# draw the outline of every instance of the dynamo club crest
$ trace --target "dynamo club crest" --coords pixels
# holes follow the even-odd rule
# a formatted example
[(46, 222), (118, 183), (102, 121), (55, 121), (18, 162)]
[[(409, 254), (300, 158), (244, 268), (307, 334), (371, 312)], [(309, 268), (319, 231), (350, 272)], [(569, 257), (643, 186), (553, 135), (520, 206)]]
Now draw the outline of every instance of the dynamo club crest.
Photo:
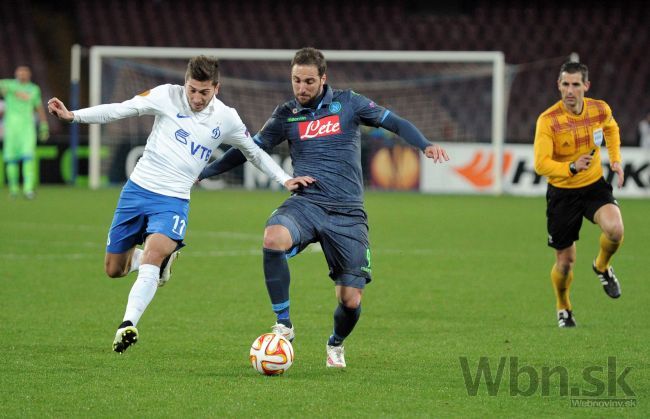
[(212, 138), (214, 139), (218, 139), (221, 133), (220, 134), (220, 129), (219, 127), (212, 129)]

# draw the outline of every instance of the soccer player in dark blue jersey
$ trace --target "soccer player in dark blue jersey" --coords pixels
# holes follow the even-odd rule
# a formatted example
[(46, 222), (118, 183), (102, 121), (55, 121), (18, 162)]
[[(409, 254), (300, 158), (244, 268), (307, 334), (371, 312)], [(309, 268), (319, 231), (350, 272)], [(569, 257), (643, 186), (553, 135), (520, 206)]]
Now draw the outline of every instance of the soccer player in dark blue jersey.
[[(289, 315), (289, 292), (290, 276), (287, 258), (297, 254), (311, 243), (320, 242), (329, 267), (329, 276), (334, 281), (338, 305), (334, 312), (334, 328), (326, 346), (328, 367), (345, 368), (343, 341), (351, 333), (360, 316), (362, 293), (366, 284), (371, 281), (371, 264), (367, 218), (363, 204), (363, 183), (361, 163), (360, 125), (382, 127), (397, 134), (437, 163), (450, 160), (443, 148), (428, 141), (413, 124), (354, 91), (334, 89), (326, 84), (326, 62), (322, 52), (313, 48), (303, 48), (296, 53), (291, 63), (291, 79), (295, 98), (277, 107), (262, 129), (254, 138), (257, 144), (267, 152), (284, 141), (288, 141), (295, 176), (308, 175), (316, 179), (315, 183), (297, 191), (272, 213), (266, 224), (263, 243), (264, 274), (267, 288), (277, 320), (272, 330), (291, 340), (296, 336)], [(220, 159), (205, 168), (198, 179), (204, 179), (227, 171), (246, 162), (244, 155), (236, 149), (231, 149)]]

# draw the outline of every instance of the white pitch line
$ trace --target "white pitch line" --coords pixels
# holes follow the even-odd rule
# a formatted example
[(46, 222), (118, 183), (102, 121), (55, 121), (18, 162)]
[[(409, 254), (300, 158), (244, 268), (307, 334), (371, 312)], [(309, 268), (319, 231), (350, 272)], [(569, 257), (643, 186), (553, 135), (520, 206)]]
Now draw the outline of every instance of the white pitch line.
[[(31, 253), (27, 254), (11, 253), (0, 253), (0, 259), (7, 260), (48, 260), (52, 259), (65, 260), (94, 259), (103, 260), (103, 252), (83, 253), (62, 253), (58, 254), (52, 253)], [(250, 249), (198, 251), (188, 250), (183, 255), (183, 259), (188, 257), (195, 258), (241, 257), (254, 256), (260, 256), (262, 253), (260, 248), (252, 248)], [(402, 255), (426, 255), (439, 254), (442, 249), (399, 249), (379, 249), (373, 250), (373, 254)], [(309, 246), (300, 254), (317, 254), (322, 252), (320, 245), (316, 243)]]
[[(15, 223), (0, 223), (0, 227), (24, 229), (53, 230), (61, 230), (65, 232), (78, 231), (108, 232), (109, 224), (105, 226), (76, 224), (56, 224), (32, 222), (19, 222)], [(188, 237), (215, 238), (221, 238), (235, 240), (250, 240), (261, 241), (263, 236), (262, 232), (256, 233), (244, 233), (240, 232), (199, 230), (195, 231), (190, 228), (187, 234)]]
[(0, 225), (4, 225), (8, 227), (26, 229), (28, 228), (42, 230), (63, 230), (67, 232), (72, 231), (107, 231), (110, 224), (101, 227), (98, 225), (69, 224), (36, 223), (37, 222), (15, 222), (10, 223), (0, 223)]
[(7, 259), (11, 261), (18, 260), (50, 260), (54, 259), (59, 260), (68, 260), (91, 259), (97, 259), (103, 261), (104, 254), (94, 253), (87, 253), (47, 254), (34, 254), (32, 253), (28, 254), (4, 253), (0, 255), (0, 259)]
[[(73, 246), (91, 248), (99, 248), (103, 250), (105, 248), (104, 244), (98, 241), (76, 241), (72, 240), (68, 241), (55, 241), (47, 240), (47, 246), (55, 247), (64, 246)], [(42, 240), (21, 238), (12, 240), (12, 243), (30, 244), (34, 243), (43, 244)]]
[(194, 231), (190, 229), (188, 233), (188, 237), (192, 238), (193, 237), (223, 238), (239, 240), (253, 240), (261, 242), (263, 236), (261, 232), (253, 234), (254, 233), (227, 232), (229, 231)]

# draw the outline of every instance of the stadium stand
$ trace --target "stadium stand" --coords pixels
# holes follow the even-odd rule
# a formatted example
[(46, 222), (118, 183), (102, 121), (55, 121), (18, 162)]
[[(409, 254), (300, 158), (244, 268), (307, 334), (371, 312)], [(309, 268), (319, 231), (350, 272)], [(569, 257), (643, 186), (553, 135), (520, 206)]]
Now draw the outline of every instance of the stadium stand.
[[(74, 40), (83, 46), (110, 45), (296, 49), (309, 44), (324, 49), (410, 50), (504, 50), (509, 71), (509, 96), (506, 138), (512, 142), (532, 142), (536, 116), (558, 98), (555, 88), (556, 71), (570, 53), (575, 52), (590, 66), (592, 83), (591, 96), (608, 100), (619, 123), (624, 144), (633, 144), (637, 122), (650, 110), (650, 63), (647, 59), (647, 48), (650, 43), (650, 3), (639, 1), (572, 3), (553, 1), (522, 2), (494, 0), (432, 2), (412, 0), (403, 2), (331, 0), (326, 3), (316, 2), (301, 3), (267, 0), (248, 1), (198, 0), (188, 3), (166, 0), (133, 1), (125, 0), (67, 0), (62, 3), (69, 8), (68, 30), (74, 31)], [(46, 1), (27, 0), (19, 2), (3, 2), (0, 6), (0, 40), (8, 52), (0, 63), (0, 77), (11, 76), (16, 61), (27, 60), (33, 66), (36, 81), (43, 83), (51, 66), (65, 67), (69, 63), (46, 62), (45, 40), (39, 38), (29, 10), (50, 7)], [(449, 100), (473, 101), (472, 90), (450, 94)], [(51, 78), (43, 90), (65, 96), (67, 91), (64, 83), (50, 88)], [(58, 45), (63, 50), (69, 49), (70, 45)], [(253, 74), (256, 68), (247, 68), (247, 72)]]
[(0, 62), (0, 78), (13, 78), (15, 68), (20, 65), (29, 65), (32, 71), (32, 80), (41, 86), (43, 96), (50, 95), (51, 91), (47, 82), (47, 66), (43, 49), (37, 37), (37, 32), (30, 11), (30, 2), (27, 0), (18, 2), (0, 2), (0, 45), (2, 45), (2, 52)]

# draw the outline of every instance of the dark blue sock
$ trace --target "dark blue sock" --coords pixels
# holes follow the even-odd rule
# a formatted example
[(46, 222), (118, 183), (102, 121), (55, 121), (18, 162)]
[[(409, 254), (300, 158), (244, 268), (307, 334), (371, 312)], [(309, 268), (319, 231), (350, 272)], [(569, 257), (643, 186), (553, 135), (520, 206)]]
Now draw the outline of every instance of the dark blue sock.
[(278, 323), (281, 323), (288, 327), (292, 327), (289, 315), (289, 307), (290, 305), (289, 296), (290, 274), (285, 252), (282, 251), (263, 248), (263, 258), (265, 281), (268, 293), (271, 300), (273, 310), (276, 314)]
[(360, 317), (361, 311), (361, 305), (354, 309), (348, 308), (343, 305), (340, 302), (334, 313), (334, 330), (328, 341), (328, 345), (335, 346), (341, 345), (344, 339), (351, 333)]

